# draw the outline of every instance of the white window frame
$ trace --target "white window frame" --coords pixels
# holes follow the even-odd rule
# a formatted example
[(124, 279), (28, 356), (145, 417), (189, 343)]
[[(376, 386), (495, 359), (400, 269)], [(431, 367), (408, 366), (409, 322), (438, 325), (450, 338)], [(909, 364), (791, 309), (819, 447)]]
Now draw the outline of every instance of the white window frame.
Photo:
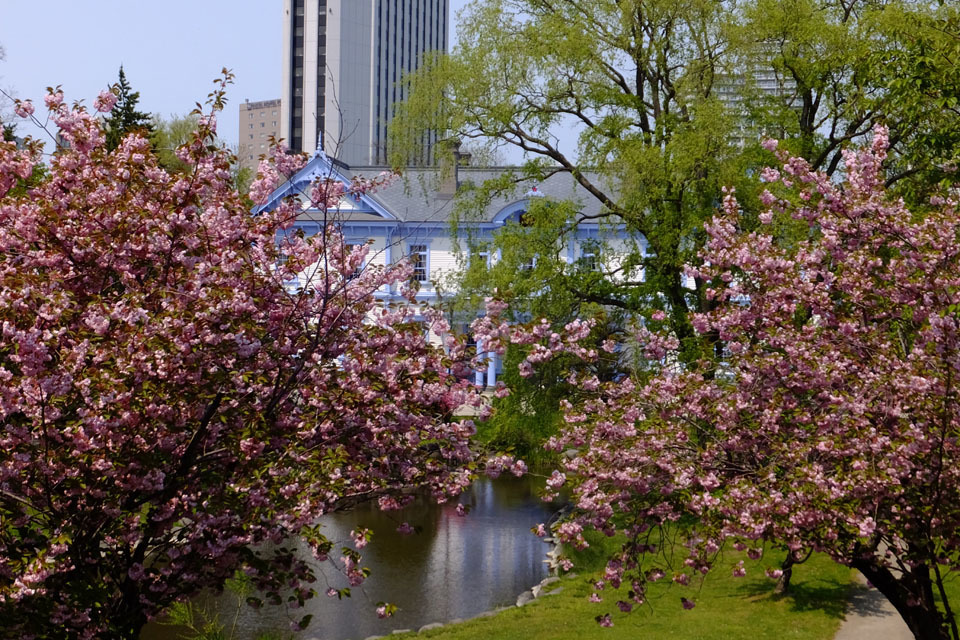
[(490, 243), (483, 243), (482, 245), (478, 245), (469, 249), (467, 255), (467, 264), (468, 268), (473, 267), (475, 257), (483, 260), (484, 267), (488, 270), (491, 268), (492, 264), (491, 260), (493, 253)]
[(600, 271), (600, 260), (601, 254), (598, 247), (588, 244), (581, 244), (580, 249), (580, 262), (586, 270), (595, 272)]
[[(429, 242), (423, 241), (413, 243), (409, 243), (407, 247), (407, 254), (409, 258), (414, 266), (414, 272), (412, 276), (413, 280), (425, 284), (429, 284), (430, 272), (430, 247)], [(422, 256), (423, 260), (423, 268), (422, 279), (418, 277), (417, 268), (418, 261), (413, 261), (414, 255)]]

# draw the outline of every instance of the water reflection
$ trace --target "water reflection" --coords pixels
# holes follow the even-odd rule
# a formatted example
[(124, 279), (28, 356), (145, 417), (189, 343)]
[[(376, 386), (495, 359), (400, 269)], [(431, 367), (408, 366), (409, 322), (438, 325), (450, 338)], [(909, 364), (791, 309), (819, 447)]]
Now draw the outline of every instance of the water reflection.
[[(517, 595), (548, 575), (544, 561), (548, 546), (529, 532), (531, 527), (548, 519), (555, 508), (538, 500), (534, 480), (503, 477), (496, 480), (480, 479), (459, 500), (470, 507), (470, 515), (461, 518), (456, 512), (456, 502), (440, 506), (421, 498), (400, 512), (381, 513), (371, 504), (324, 518), (327, 536), (336, 541), (348, 540), (350, 530), (360, 526), (374, 530), (373, 542), (363, 550), (364, 564), (372, 570), (372, 575), (361, 587), (352, 589), (352, 597), (341, 601), (321, 594), (329, 587), (342, 588), (349, 584), (331, 565), (321, 565), (316, 586), (321, 593), (302, 610), (287, 611), (281, 607), (265, 607), (259, 611), (237, 605), (237, 597), (226, 594), (212, 601), (224, 623), (236, 623), (238, 640), (254, 640), (263, 633), (288, 631), (291, 621), (311, 612), (314, 622), (303, 637), (340, 640), (386, 634), (395, 628), (417, 628), (424, 624), (468, 617), (515, 601)], [(401, 609), (391, 619), (379, 620), (373, 612), (378, 601), (395, 603)], [(176, 635), (172, 629), (153, 626), (141, 636), (145, 640), (172, 640)], [(405, 536), (395, 531), (403, 520), (419, 528), (417, 534)]]

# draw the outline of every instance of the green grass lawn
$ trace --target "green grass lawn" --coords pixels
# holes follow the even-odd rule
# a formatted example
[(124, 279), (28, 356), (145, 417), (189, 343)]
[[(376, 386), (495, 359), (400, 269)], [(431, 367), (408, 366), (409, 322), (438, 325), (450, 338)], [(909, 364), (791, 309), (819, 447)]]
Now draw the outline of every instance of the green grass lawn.
[[(421, 637), (448, 640), (490, 639), (519, 640), (651, 639), (722, 640), (777, 638), (781, 639), (830, 640), (842, 621), (845, 604), (851, 585), (852, 572), (822, 556), (814, 556), (805, 564), (795, 567), (791, 595), (779, 598), (773, 594), (774, 582), (763, 575), (763, 566), (779, 566), (779, 558), (768, 557), (760, 562), (747, 562), (748, 577), (733, 578), (730, 571), (724, 569), (728, 562), (721, 563), (701, 586), (682, 587), (662, 581), (651, 586), (648, 604), (628, 613), (620, 613), (615, 602), (626, 595), (608, 590), (602, 593), (603, 603), (590, 603), (587, 598), (592, 593), (591, 576), (566, 578), (548, 588), (563, 587), (562, 593), (543, 597), (523, 607), (507, 609), (495, 616), (476, 619), (419, 634), (403, 634), (397, 638)], [(614, 624), (613, 628), (601, 628), (593, 617), (610, 612)], [(697, 600), (693, 610), (683, 610), (680, 597)], [(727, 554), (727, 559), (739, 560), (740, 554)]]

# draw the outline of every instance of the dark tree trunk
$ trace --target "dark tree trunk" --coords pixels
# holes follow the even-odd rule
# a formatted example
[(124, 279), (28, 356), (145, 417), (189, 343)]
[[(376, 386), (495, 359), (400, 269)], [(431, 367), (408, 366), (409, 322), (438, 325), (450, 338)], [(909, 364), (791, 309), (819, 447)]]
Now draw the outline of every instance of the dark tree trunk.
[(928, 566), (920, 565), (907, 574), (897, 576), (888, 569), (875, 566), (873, 559), (861, 559), (853, 561), (852, 566), (863, 574), (888, 600), (897, 610), (916, 640), (952, 640), (947, 626), (934, 601)]
[(778, 595), (785, 595), (789, 593), (790, 583), (792, 576), (792, 568), (795, 563), (795, 561), (792, 553), (788, 553), (781, 566), (782, 573), (777, 582), (774, 593)]
[(97, 637), (113, 640), (139, 640), (141, 632), (147, 621), (146, 617), (141, 613), (137, 612), (122, 616), (121, 618), (111, 620), (107, 630), (104, 635)]
[(811, 556), (813, 552), (810, 548), (802, 558), (798, 557), (797, 552), (792, 551), (788, 552), (781, 566), (782, 573), (775, 588), (775, 594), (780, 595), (785, 595), (789, 593), (792, 576), (793, 567), (805, 563)]

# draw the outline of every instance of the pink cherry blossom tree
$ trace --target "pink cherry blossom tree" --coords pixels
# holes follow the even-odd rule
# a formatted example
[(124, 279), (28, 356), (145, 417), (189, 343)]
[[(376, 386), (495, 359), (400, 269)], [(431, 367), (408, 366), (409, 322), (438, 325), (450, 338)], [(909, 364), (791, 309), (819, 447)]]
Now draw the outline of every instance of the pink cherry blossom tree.
[[(24, 150), (0, 142), (0, 619), (5, 633), (17, 637), (136, 638), (142, 626), (174, 602), (221, 585), (239, 569), (245, 571), (271, 602), (300, 602), (312, 596), (313, 566), (281, 544), (293, 535), (305, 537), (319, 560), (343, 556), (343, 569), (354, 584), (365, 577), (355, 548), (333, 551), (316, 518), (353, 501), (379, 498), (385, 509), (405, 503), (413, 487), (428, 486), (439, 500), (458, 493), (469, 480), (471, 423), (452, 420), (453, 410), (471, 399), (461, 345), (450, 341), (445, 352), (428, 344), (413, 307), (383, 308), (373, 293), (409, 278), (408, 264), (360, 268), (368, 247), (347, 248), (333, 224), (311, 239), (280, 233), (290, 228), (301, 205), (289, 202), (255, 218), (231, 184), (230, 155), (211, 146), (227, 76), (216, 92), (192, 142), (177, 152), (191, 170), (173, 176), (160, 167), (147, 139), (134, 133), (108, 152), (99, 118), (53, 92), (45, 102), (64, 144), (54, 152), (43, 180), (15, 197), (11, 189), (29, 178), (41, 150), (36, 142)], [(303, 161), (280, 153), (264, 163), (248, 197), (259, 203)], [(335, 206), (346, 191), (339, 183), (319, 181), (309, 193), (316, 206)], [(101, 93), (94, 106), (106, 113), (116, 100)], [(378, 185), (358, 180), (347, 192), (359, 193)], [(444, 331), (441, 317), (423, 312), (435, 331)], [(17, 112), (32, 117), (32, 105), (23, 102)]]
[[(917, 639), (959, 638), (953, 607), (943, 586), (950, 572), (960, 569), (960, 423), (957, 400), (960, 375), (960, 216), (955, 199), (935, 198), (926, 211), (911, 211), (885, 191), (882, 166), (887, 146), (886, 129), (876, 127), (872, 148), (847, 153), (843, 183), (835, 183), (800, 159), (778, 152), (781, 168), (765, 170), (764, 209), (751, 232), (732, 191), (725, 196), (723, 210), (707, 226), (709, 240), (702, 253), (705, 267), (688, 275), (708, 281), (716, 308), (690, 318), (702, 337), (717, 336), (724, 355), (689, 366), (679, 366), (676, 337), (666, 332), (662, 311), (636, 330), (636, 348), (644, 352), (650, 367), (627, 380), (606, 384), (590, 378), (573, 380), (580, 394), (565, 404), (566, 428), (550, 445), (579, 451), (552, 479), (551, 487), (570, 485), (577, 509), (556, 533), (567, 542), (583, 545), (583, 529), (625, 533), (628, 539), (597, 587), (631, 585), (632, 604), (643, 603), (646, 583), (663, 577), (684, 585), (718, 566), (723, 548), (732, 544), (757, 560), (771, 543), (800, 558), (812, 549), (860, 571), (894, 605)], [(578, 346), (589, 326), (570, 326), (565, 335), (538, 332), (538, 326), (513, 328), (500, 320), (501, 302), (476, 326), (487, 345), (511, 342), (532, 345), (527, 367), (559, 353), (575, 352), (586, 358), (603, 357)], [(777, 229), (798, 224), (806, 233), (778, 237)], [(663, 534), (680, 535), (680, 554)], [(736, 564), (733, 575), (744, 575), (749, 565)], [(772, 578), (780, 569), (766, 567)]]

